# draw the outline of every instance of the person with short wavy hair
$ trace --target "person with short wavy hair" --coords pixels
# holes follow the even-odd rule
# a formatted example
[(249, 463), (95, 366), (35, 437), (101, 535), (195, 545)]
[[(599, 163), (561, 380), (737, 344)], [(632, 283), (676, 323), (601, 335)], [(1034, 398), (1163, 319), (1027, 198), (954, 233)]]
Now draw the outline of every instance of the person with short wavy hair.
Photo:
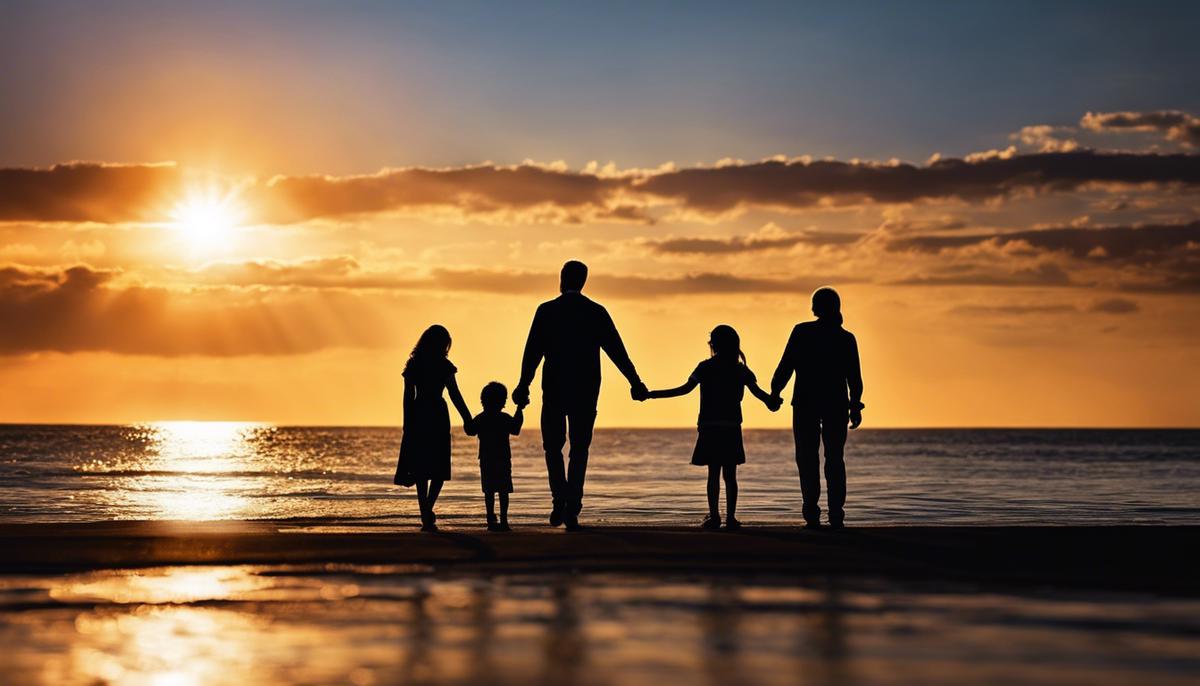
[[(611, 317), (606, 308), (582, 294), (588, 272), (585, 263), (573, 260), (564, 264), (560, 276), (560, 296), (537, 307), (523, 354), (520, 379), (511, 396), (518, 407), (528, 402), (530, 385), (542, 360), (542, 392), (541, 429), (549, 482), (553, 497), (553, 505), (549, 520), (552, 527), (565, 523), (569, 531), (578, 529), (589, 450), (595, 421), (601, 380), (600, 351), (604, 351), (630, 383), (632, 397), (636, 400), (644, 399), (647, 389), (640, 379)], [(570, 436), (569, 465), (564, 465), (562, 449)]]

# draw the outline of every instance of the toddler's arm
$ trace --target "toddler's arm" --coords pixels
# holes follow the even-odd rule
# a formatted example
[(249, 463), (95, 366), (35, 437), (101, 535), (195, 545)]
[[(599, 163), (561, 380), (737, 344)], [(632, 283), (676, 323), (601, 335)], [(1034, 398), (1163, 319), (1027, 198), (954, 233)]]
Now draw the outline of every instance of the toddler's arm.
[(510, 430), (511, 435), (518, 436), (523, 425), (523, 406), (518, 406), (514, 414)]

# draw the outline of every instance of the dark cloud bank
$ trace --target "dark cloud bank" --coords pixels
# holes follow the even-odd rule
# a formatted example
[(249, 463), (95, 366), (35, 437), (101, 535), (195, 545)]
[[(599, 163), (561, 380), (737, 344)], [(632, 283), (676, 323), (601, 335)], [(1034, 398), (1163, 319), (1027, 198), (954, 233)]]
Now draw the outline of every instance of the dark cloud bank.
[(301, 308), (255, 300), (237, 303), (208, 301), (186, 302), (166, 289), (113, 285), (117, 272), (78, 266), (62, 270), (8, 267), (0, 269), (0, 355), (45, 351), (68, 352), (95, 351), (166, 356), (198, 355), (213, 356), (297, 354), (337, 346), (376, 346), (390, 344), (369, 322), (347, 317), (339, 329), (318, 328)]
[[(244, 200), (255, 221), (283, 223), (381, 212), (448, 211), (469, 215), (549, 212), (555, 221), (591, 219), (648, 220), (644, 209), (663, 204), (695, 212), (715, 214), (747, 207), (798, 209), (824, 203), (901, 203), (942, 200), (985, 201), (1025, 192), (1063, 192), (1099, 184), (1195, 187), (1200, 184), (1200, 155), (1074, 151), (940, 160), (924, 166), (833, 161), (767, 161), (608, 176), (529, 165), (506, 167), (491, 165), (446, 169), (402, 169), (355, 177), (280, 177), (244, 188)], [(72, 164), (43, 169), (0, 169), (0, 221), (149, 221), (169, 207), (172, 195), (180, 195), (187, 180), (172, 166)]]

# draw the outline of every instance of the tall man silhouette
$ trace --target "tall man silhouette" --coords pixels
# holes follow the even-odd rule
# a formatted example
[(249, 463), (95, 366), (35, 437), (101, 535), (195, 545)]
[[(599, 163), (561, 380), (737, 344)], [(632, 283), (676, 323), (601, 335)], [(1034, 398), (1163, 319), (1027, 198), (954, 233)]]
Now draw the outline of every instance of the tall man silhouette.
[[(520, 380), (512, 393), (514, 403), (522, 405), (528, 402), (530, 384), (543, 358), (541, 428), (549, 482), (553, 497), (553, 507), (549, 520), (552, 527), (565, 523), (568, 530), (578, 530), (589, 449), (592, 438), (601, 381), (600, 350), (604, 351), (630, 383), (632, 398), (640, 400), (648, 396), (648, 390), (639, 377), (607, 309), (580, 293), (587, 279), (587, 266), (581, 262), (572, 260), (563, 265), (560, 276), (560, 296), (539, 306), (534, 317), (523, 354)], [(569, 465), (564, 469), (563, 446), (570, 435)]]
[(835, 528), (843, 527), (846, 490), (844, 448), (847, 437), (847, 423), (854, 430), (861, 424), (863, 383), (856, 339), (853, 334), (843, 328), (840, 297), (833, 288), (820, 288), (812, 295), (812, 309), (817, 321), (799, 323), (793, 329), (771, 383), (772, 396), (777, 399), (793, 374), (796, 378), (793, 395), (793, 428), (797, 463), (803, 499), (803, 514), (808, 528), (818, 528), (820, 524), (820, 445), (824, 442), (828, 516), (830, 525)]

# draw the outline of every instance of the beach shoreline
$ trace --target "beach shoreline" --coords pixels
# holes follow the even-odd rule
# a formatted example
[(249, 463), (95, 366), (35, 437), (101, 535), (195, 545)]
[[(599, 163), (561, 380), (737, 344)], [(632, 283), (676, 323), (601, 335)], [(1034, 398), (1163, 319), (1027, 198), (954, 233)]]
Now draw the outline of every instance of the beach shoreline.
[(1004, 586), (1108, 590), (1188, 597), (1200, 596), (1200, 566), (1189, 553), (1200, 545), (1200, 526), (1006, 527), (918, 526), (868, 527), (813, 531), (778, 526), (750, 527), (736, 533), (698, 531), (694, 528), (605, 526), (574, 533), (543, 527), (520, 528), (510, 533), (488, 533), (475, 528), (447, 528), (436, 534), (417, 533), (412, 528), (319, 520), (193, 522), (124, 521), (71, 524), (0, 524), (0, 574), (58, 573), (187, 565), (286, 564), (405, 564), (426, 566), (430, 571), (493, 574), (560, 572), (607, 572), (723, 574), (796, 577), (837, 576)]

